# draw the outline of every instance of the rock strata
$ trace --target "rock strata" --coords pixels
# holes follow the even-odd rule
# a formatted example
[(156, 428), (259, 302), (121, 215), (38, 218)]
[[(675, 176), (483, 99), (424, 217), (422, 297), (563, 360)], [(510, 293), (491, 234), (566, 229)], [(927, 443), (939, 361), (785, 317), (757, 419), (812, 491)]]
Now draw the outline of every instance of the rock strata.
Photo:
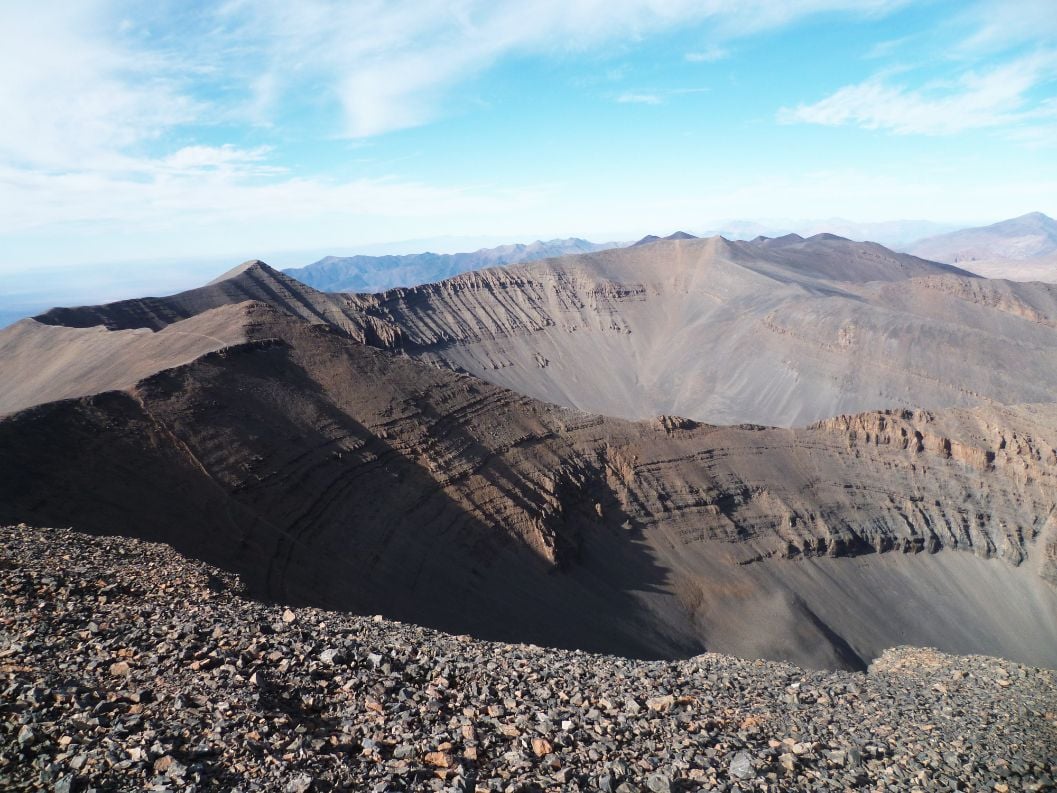
[(526, 645), (483, 642), (381, 619), (255, 602), (242, 597), (239, 579), (155, 543), (21, 527), (0, 529), (0, 786), (6, 790), (361, 791), (605, 791), (954, 790), (1050, 790), (1057, 779), (1057, 683), (1054, 672), (985, 657), (954, 657), (926, 649), (888, 650), (866, 673), (810, 672), (796, 666), (708, 654), (677, 662), (648, 662)]
[[(840, 416), (807, 428), (717, 427), (666, 414), (647, 422), (629, 422), (549, 405), (464, 375), (365, 345), (328, 325), (311, 323), (272, 305), (250, 302), (238, 306), (243, 341), (114, 391), (41, 405), (0, 420), (0, 522), (68, 526), (159, 541), (243, 576), (255, 597), (393, 617), (456, 633), (653, 658), (684, 657), (708, 650), (789, 660), (803, 665), (860, 668), (893, 643), (928, 643), (952, 652), (986, 652), (1041, 666), (1057, 662), (1057, 406), (1049, 404), (926, 411), (892, 411)], [(829, 565), (852, 556), (862, 563)]]

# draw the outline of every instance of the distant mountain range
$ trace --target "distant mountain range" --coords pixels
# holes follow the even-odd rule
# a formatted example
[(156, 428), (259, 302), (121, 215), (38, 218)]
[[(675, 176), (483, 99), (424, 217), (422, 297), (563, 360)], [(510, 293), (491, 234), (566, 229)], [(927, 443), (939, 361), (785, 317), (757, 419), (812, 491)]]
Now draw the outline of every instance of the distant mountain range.
[(411, 286), (439, 281), (464, 272), (502, 265), (528, 262), (570, 254), (586, 253), (627, 245), (619, 242), (595, 243), (579, 238), (568, 238), (533, 242), (529, 244), (511, 244), (469, 252), (442, 254), (428, 252), (415, 254), (374, 256), (358, 255), (347, 257), (328, 256), (305, 267), (285, 269), (285, 273), (314, 288), (330, 292), (378, 292), (393, 288)]
[(720, 235), (732, 240), (750, 240), (759, 236), (779, 237), (794, 233), (807, 238), (820, 233), (829, 233), (849, 239), (877, 242), (893, 250), (905, 251), (912, 245), (923, 238), (957, 230), (957, 225), (921, 220), (898, 220), (875, 222), (858, 222), (840, 218), (798, 220), (786, 219), (765, 221), (743, 220), (732, 220), (720, 223), (700, 232), (698, 236), (709, 236)]
[(732, 240), (750, 240), (759, 237), (783, 237), (793, 233), (804, 236), (827, 233), (851, 239), (879, 242), (896, 250), (903, 250), (925, 237), (952, 230), (955, 226), (927, 221), (909, 220), (863, 223), (836, 218), (827, 220), (758, 222), (754, 221), (731, 221), (697, 234), (679, 231), (664, 237), (650, 234), (634, 242), (594, 242), (581, 238), (556, 239), (525, 244), (510, 244), (467, 252), (445, 254), (430, 252), (408, 254), (328, 256), (303, 267), (287, 268), (283, 272), (318, 290), (332, 292), (376, 292), (440, 281), (462, 273), (497, 266), (523, 263), (571, 254), (584, 253), (667, 240), (692, 239), (703, 236), (722, 236)]
[(925, 258), (958, 265), (985, 277), (1027, 281), (1057, 281), (1057, 221), (1042, 213), (1034, 212), (1016, 218), (981, 227), (965, 229), (924, 239), (913, 245), (910, 252)]

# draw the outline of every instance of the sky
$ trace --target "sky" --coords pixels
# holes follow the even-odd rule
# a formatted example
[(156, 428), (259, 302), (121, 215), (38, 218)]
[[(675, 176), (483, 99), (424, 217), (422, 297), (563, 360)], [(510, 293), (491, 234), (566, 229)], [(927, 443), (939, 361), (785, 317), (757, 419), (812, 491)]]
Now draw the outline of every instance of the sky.
[(457, 0), (228, 0), (224, 2), (88, 0), (4, 0), (0, 9), (0, 299), (59, 288), (86, 290), (91, 281), (117, 290), (150, 272), (174, 278), (196, 267), (219, 271), (254, 256), (295, 267), (322, 255), (505, 242), (572, 236), (604, 240), (707, 229), (727, 219), (836, 218), (871, 221), (917, 218), (967, 226), (1039, 210), (1057, 216), (1057, 0)]

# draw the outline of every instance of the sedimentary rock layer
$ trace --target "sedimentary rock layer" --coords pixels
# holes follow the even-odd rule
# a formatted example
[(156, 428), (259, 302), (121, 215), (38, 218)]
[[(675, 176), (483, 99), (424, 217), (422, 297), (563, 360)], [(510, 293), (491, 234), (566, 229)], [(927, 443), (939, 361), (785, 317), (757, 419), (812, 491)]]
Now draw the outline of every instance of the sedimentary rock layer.
[(0, 521), (61, 525), (159, 540), (241, 574), (257, 597), (389, 615), (458, 632), (651, 657), (685, 656), (706, 649), (858, 668), (898, 641), (918, 641), (960, 651), (988, 651), (1039, 663), (1057, 663), (1057, 596), (1054, 591), (1057, 408), (1047, 405), (944, 411), (892, 411), (840, 417), (808, 428), (717, 427), (671, 416), (630, 423), (555, 406), (364, 343), (362, 333), (306, 318), (286, 305), (250, 301), (237, 305), (242, 340), (118, 390), (36, 406), (0, 420)]

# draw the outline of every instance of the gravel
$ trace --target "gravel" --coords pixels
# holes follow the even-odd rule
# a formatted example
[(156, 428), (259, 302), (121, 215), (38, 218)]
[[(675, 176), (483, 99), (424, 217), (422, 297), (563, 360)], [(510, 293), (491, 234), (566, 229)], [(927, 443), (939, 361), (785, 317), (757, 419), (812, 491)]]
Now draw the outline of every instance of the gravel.
[(0, 529), (0, 786), (6, 790), (327, 791), (605, 791), (609, 793), (794, 790), (1052, 790), (1057, 779), (1057, 684), (1054, 672), (986, 657), (958, 657), (906, 646), (888, 651), (865, 673), (806, 671), (788, 664), (708, 654), (677, 662), (646, 662), (579, 652), (480, 641), (386, 620), (247, 600), (236, 577), (179, 556), (167, 547), (128, 539), (92, 537), (67, 530), (8, 527)]

